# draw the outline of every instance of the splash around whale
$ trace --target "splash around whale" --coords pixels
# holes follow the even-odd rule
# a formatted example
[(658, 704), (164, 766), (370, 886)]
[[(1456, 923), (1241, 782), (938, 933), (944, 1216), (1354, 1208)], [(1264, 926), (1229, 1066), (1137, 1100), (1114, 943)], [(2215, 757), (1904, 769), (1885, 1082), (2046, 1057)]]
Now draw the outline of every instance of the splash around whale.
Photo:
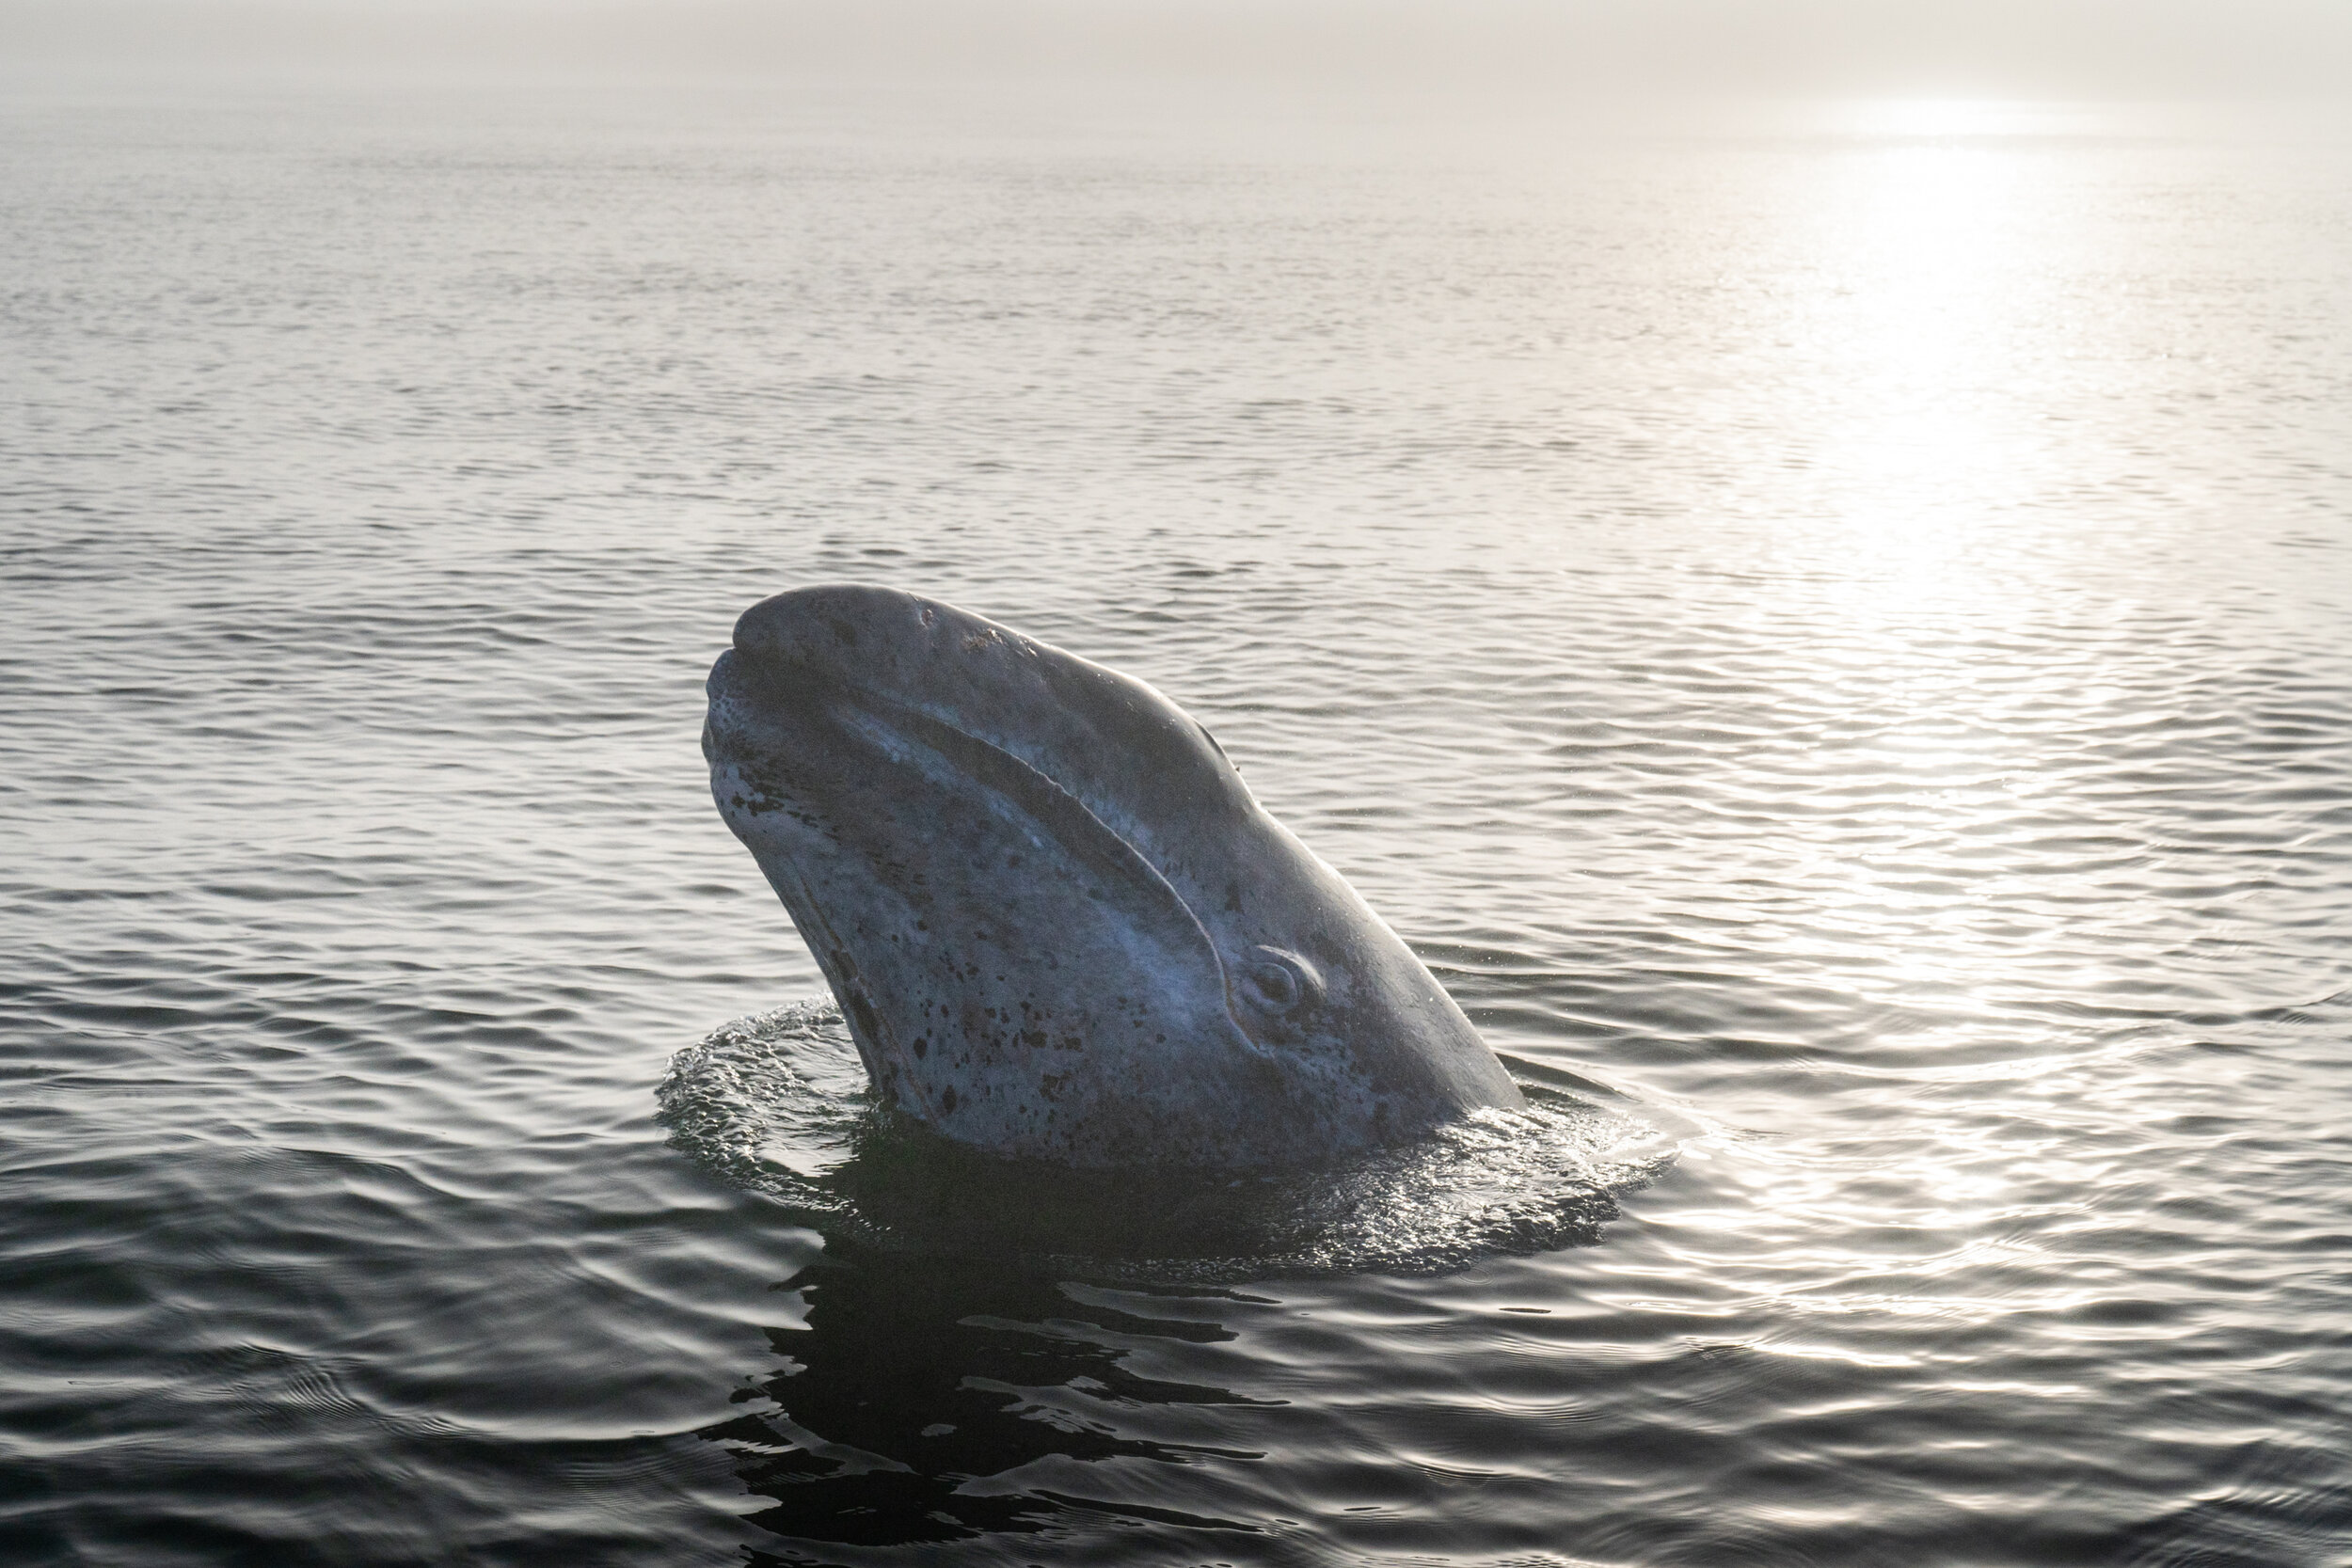
[(1518, 1107), (1520, 1092), (1437, 980), (1344, 880), (1263, 810), (1207, 730), (1150, 686), (943, 603), (883, 587), (826, 585), (778, 594), (745, 611), (710, 674), (704, 746), (719, 812), (756, 859), (823, 971), (876, 1092), (903, 1114), (955, 1141), (1009, 1157), (1088, 1167), (1169, 1165), (1243, 1169), (1314, 1164), (1417, 1136), (1476, 1107)]

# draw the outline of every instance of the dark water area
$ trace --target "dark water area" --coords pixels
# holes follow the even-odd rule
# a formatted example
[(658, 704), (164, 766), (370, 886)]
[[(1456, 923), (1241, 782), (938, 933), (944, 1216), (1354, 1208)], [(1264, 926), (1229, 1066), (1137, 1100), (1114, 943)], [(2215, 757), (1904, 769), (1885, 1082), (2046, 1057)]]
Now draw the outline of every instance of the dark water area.
[[(1848, 111), (1425, 135), (1374, 119), (1200, 105), (849, 93), (72, 93), (0, 103), (0, 1556), (22, 1565), (832, 1562), (2346, 1565), (2352, 1539), (2352, 142), (2328, 124), (2080, 108)], [(851, 578), (925, 591), (1152, 681), (1211, 726), (1263, 801), (1397, 927), (1536, 1096), (1528, 1117), (1263, 1191), (1056, 1185), (874, 1132), (813, 962), (711, 806), (697, 749), (704, 674), (741, 608), (783, 587)]]

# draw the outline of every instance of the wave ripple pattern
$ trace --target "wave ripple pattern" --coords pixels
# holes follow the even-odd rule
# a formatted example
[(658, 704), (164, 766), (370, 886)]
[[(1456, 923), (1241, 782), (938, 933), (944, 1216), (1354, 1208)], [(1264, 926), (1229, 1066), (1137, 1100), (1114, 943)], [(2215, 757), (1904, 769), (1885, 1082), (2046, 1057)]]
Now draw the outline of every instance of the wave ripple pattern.
[[(2352, 166), (2340, 140), (2099, 129), (2089, 113), (1963, 135), (1780, 130), (1451, 140), (1200, 105), (750, 95), (73, 97), (0, 104), (0, 1557), (24, 1565), (1059, 1561), (2299, 1565), (2352, 1563)], [(1677, 1149), (1587, 1230), (1431, 1270), (1281, 1270), (1165, 1283), (854, 1244), (672, 1147), (655, 1095), (674, 1053), (822, 985), (706, 796), (696, 745), (702, 676), (739, 609), (784, 586), (850, 578), (908, 584), (1147, 677), (1208, 722), (1264, 800), (1391, 919), (1515, 1063), (1603, 1087)]]

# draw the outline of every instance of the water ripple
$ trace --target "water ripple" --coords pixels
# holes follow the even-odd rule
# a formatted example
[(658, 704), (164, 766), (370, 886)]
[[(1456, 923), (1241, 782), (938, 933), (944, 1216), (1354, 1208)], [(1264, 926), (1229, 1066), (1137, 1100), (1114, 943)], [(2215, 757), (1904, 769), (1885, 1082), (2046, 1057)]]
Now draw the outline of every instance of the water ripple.
[[(0, 605), (0, 1559), (31, 1564), (961, 1561), (2337, 1565), (2352, 1524), (2342, 1417), (2352, 1386), (2352, 433), (2351, 195), (2341, 140), (2180, 124), (2090, 137), (1398, 133), (1218, 104), (880, 93), (89, 92), (48, 85), (1, 104)], [(1213, 728), (1259, 794), (1421, 950), (1537, 1101), (1356, 1170), (1123, 1205), (951, 1158), (875, 1122), (823, 1009), (774, 1010), (823, 982), (709, 805), (695, 744), (703, 675), (739, 610), (780, 587), (883, 579), (961, 602), (1156, 683)]]

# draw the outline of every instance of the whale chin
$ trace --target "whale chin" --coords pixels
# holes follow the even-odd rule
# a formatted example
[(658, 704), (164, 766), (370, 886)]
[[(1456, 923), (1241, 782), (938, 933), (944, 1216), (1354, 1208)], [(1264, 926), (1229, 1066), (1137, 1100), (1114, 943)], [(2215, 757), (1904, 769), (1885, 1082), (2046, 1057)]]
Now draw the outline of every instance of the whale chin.
[(826, 975), (876, 1089), (906, 1114), (954, 1139), (1003, 1155), (1089, 1166), (1179, 1164), (1243, 1168), (1318, 1162), (1412, 1134), (1476, 1105), (1517, 1105), (1518, 1091), (1425, 969), (1340, 878), (1263, 812), (1207, 731), (1152, 688), (950, 606), (888, 589), (842, 585), (785, 593), (747, 610), (710, 674), (704, 746), (719, 812), (756, 859)]

